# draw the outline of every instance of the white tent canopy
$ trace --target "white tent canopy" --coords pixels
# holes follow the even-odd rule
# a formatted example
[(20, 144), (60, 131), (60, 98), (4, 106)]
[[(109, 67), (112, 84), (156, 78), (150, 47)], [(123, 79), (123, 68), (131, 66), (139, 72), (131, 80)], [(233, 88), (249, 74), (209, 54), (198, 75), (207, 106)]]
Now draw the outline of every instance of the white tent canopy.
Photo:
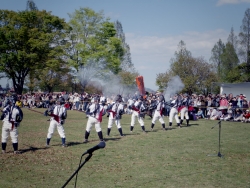
[(241, 83), (221, 83), (220, 86), (220, 94), (222, 94), (226, 93), (227, 96), (229, 94), (232, 93), (234, 97), (235, 96), (240, 94), (244, 94), (249, 101), (250, 97), (250, 82), (245, 82)]

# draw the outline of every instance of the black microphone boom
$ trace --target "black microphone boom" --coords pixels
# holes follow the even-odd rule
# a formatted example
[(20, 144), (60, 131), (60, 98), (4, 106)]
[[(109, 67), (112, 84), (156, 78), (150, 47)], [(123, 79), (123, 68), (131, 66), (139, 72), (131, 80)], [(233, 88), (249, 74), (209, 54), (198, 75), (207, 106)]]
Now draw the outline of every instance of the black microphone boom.
[[(77, 181), (77, 175), (75, 174), (78, 174), (78, 172), (87, 161), (92, 157), (92, 153), (96, 150), (101, 149), (99, 148), (104, 148), (106, 145), (107, 144), (103, 141), (100, 142), (100, 143), (92, 148), (88, 149), (81, 157), (83, 157), (83, 155), (88, 154), (89, 154), (85, 160), (81, 165), (80, 163), (78, 168), (71, 176), (62, 187), (63, 188), (68, 184), (75, 175), (76, 175), (76, 179)], [(76, 184), (75, 182), (75, 186), (76, 188)]]
[(107, 144), (103, 141), (102, 140), (99, 144), (87, 150), (83, 155), (87, 154), (91, 154), (96, 150), (101, 149), (99, 148), (104, 148), (106, 145)]

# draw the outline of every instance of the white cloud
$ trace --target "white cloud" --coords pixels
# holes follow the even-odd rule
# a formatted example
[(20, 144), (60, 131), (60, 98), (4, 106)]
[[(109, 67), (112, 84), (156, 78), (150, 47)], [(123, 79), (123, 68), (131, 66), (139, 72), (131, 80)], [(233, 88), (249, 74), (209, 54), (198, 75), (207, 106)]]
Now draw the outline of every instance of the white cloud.
[(150, 88), (155, 89), (155, 85), (154, 87), (156, 76), (157, 74), (166, 72), (170, 67), (170, 59), (174, 58), (174, 54), (178, 47), (179, 42), (182, 40), (185, 42), (187, 50), (191, 52), (193, 57), (204, 57), (208, 62), (211, 55), (211, 51), (215, 44), (221, 39), (225, 44), (227, 41), (227, 37), (229, 36), (229, 32), (221, 29), (216, 30), (204, 32), (203, 33), (197, 32), (186, 32), (181, 35), (161, 37), (153, 36), (143, 36), (137, 35), (133, 33), (126, 33), (126, 43), (130, 46), (130, 50), (133, 63), (135, 67), (144, 78), (145, 85)]
[(218, 0), (217, 5), (218, 6), (220, 6), (226, 4), (235, 4), (246, 3), (250, 3), (250, 0)]

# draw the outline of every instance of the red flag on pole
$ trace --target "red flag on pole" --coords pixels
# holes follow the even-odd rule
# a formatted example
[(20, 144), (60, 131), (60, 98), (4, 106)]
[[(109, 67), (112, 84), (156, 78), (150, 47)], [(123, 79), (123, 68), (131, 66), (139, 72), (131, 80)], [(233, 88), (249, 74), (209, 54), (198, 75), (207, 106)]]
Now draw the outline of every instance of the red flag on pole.
[(136, 76), (136, 81), (138, 88), (138, 89), (140, 93), (140, 94), (144, 96), (145, 94), (145, 90), (143, 76), (138, 76), (137, 78)]

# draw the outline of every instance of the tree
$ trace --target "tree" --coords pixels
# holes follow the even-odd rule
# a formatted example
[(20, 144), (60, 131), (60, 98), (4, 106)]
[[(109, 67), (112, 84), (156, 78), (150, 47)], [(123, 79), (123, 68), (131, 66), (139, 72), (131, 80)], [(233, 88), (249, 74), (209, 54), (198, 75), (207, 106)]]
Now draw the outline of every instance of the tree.
[(229, 82), (229, 83), (237, 81), (237, 78), (241, 77), (238, 74), (238, 70), (236, 70), (236, 68), (238, 65), (239, 64), (239, 60), (234, 47), (232, 43), (230, 42), (229, 41), (226, 45), (224, 50), (222, 54), (221, 55), (221, 74), (220, 78), (222, 82)]
[(33, 1), (34, 0), (28, 0), (26, 5), (26, 9), (27, 11), (31, 11), (38, 10), (37, 6), (36, 5)]
[(220, 38), (219, 41), (214, 46), (212, 50), (212, 55), (210, 59), (210, 61), (212, 61), (217, 72), (218, 78), (220, 78), (223, 69), (222, 68), (222, 63), (221, 56), (224, 51), (225, 47), (224, 43), (223, 43)]
[(205, 93), (210, 86), (211, 82), (217, 81), (216, 80), (216, 76), (214, 72), (213, 73), (212, 65), (208, 63), (202, 58), (196, 58), (192, 57), (191, 52), (187, 50), (184, 42), (180, 41), (178, 48), (178, 51), (175, 52), (175, 58), (171, 58), (171, 64), (170, 69), (165, 73), (159, 74), (158, 73), (156, 82), (160, 89), (165, 89), (168, 87), (168, 83), (171, 79), (171, 78), (175, 76), (179, 76), (182, 81), (184, 85), (184, 87), (183, 91), (189, 93), (197, 92), (201, 92)]
[(238, 45), (238, 41), (237, 37), (234, 33), (234, 30), (232, 26), (231, 31), (228, 37), (227, 42), (230, 43), (231, 43), (232, 47), (233, 47), (235, 52), (237, 53)]
[(19, 11), (17, 12), (5, 10), (0, 10), (0, 72), (4, 72), (8, 78), (12, 80), (15, 93), (22, 94), (23, 87), (25, 79), (30, 72), (31, 72), (35, 75), (45, 68), (59, 69), (62, 58), (65, 58), (64, 48), (66, 44), (64, 38), (68, 30), (66, 22), (58, 17), (51, 15), (51, 13), (44, 11)]
[(121, 64), (121, 68), (123, 71), (127, 71), (136, 72), (134, 66), (132, 62), (131, 56), (130, 49), (129, 45), (125, 42), (126, 38), (125, 40), (125, 35), (123, 31), (122, 24), (118, 21), (116, 21), (115, 24), (116, 33), (116, 37), (120, 39), (122, 43), (122, 47), (124, 48), (124, 54)]
[(61, 66), (60, 70), (50, 69), (51, 68), (46, 68), (40, 72), (39, 76), (37, 80), (37, 85), (39, 85), (39, 89), (40, 88), (45, 91), (52, 92), (56, 89), (59, 90), (63, 90), (74, 83), (71, 82), (73, 81), (69, 82), (69, 79), (72, 79), (70, 72), (70, 69), (66, 66)]
[[(70, 58), (69, 62), (75, 67), (76, 71), (82, 69), (81, 72), (85, 72), (89, 67), (96, 70), (94, 77), (104, 77), (111, 72), (117, 75), (121, 70), (120, 65), (123, 57), (124, 51), (121, 44), (121, 40), (116, 37), (116, 31), (113, 23), (109, 22), (109, 19), (105, 19), (102, 11), (98, 13), (88, 8), (81, 8), (77, 10), (72, 14), (69, 14), (70, 18), (69, 23), (72, 29), (69, 38), (71, 43), (71, 47), (69, 48)], [(87, 85), (86, 80), (82, 83), (83, 89)]]
[(243, 60), (244, 63), (245, 61), (250, 68), (250, 8), (248, 8), (245, 12), (244, 19), (243, 17), (241, 28), (241, 32), (239, 34), (240, 52), (240, 54)]

